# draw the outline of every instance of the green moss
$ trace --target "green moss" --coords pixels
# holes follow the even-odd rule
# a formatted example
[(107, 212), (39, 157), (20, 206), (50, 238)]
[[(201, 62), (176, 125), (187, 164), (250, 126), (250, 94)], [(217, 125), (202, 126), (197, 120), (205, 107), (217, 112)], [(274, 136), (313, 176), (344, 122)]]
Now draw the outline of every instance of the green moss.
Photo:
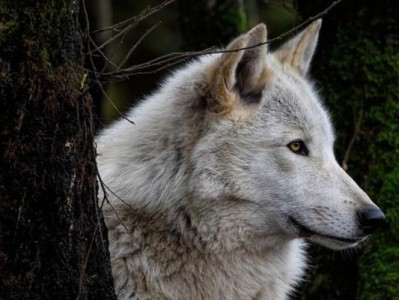
[(234, 36), (238, 33), (242, 33), (247, 30), (248, 22), (246, 14), (244, 8), (237, 5), (237, 0), (228, 0), (216, 6), (216, 10), (215, 14), (219, 20), (218, 25), (221, 32), (227, 32), (225, 31), (231, 32), (229, 35), (230, 38)]
[[(366, 185), (370, 195), (382, 208), (385, 212), (389, 223), (389, 227), (385, 232), (377, 234), (365, 250), (360, 260), (362, 291), (360, 299), (399, 299), (399, 201), (398, 197), (399, 181), (399, 128), (398, 124), (399, 116), (399, 93), (397, 84), (392, 83), (385, 88), (380, 99), (384, 105), (375, 106), (370, 112), (370, 121), (379, 129), (373, 137), (374, 141), (370, 148), (370, 162), (368, 175)], [(399, 55), (384, 55), (383, 64), (385, 59), (395, 58), (399, 62)], [(394, 70), (387, 68), (386, 76), (390, 76)], [(399, 77), (399, 71), (395, 73)], [(392, 100), (395, 96), (396, 101)], [(385, 63), (386, 68), (388, 64)]]
[[(324, 83), (334, 96), (329, 99), (339, 125), (338, 132), (345, 132), (340, 138), (339, 152), (343, 152), (352, 133), (356, 116), (361, 109), (364, 113), (363, 120), (356, 144), (350, 155), (349, 170), (355, 176), (371, 197), (386, 213), (390, 227), (384, 232), (377, 233), (366, 246), (359, 260), (360, 291), (359, 299), (399, 299), (399, 203), (398, 195), (399, 179), (399, 100), (399, 87), (398, 83), (399, 73), (399, 56), (390, 46), (383, 46), (370, 36), (359, 35), (358, 39), (349, 41), (349, 37), (340, 31), (341, 45), (334, 49), (330, 62), (333, 74), (337, 74), (340, 78), (330, 82), (324, 77)], [(349, 119), (346, 111), (350, 111)]]
[[(399, 299), (399, 110), (399, 54), (397, 50), (398, 40), (396, 33), (399, 26), (396, 16), (399, 12), (398, 6), (389, 6), (385, 0), (362, 6), (354, 1), (347, 1), (342, 9), (329, 18), (335, 20), (333, 24), (326, 22), (322, 34), (330, 34), (322, 39), (318, 61), (314, 65), (315, 77), (319, 79), (323, 95), (332, 113), (337, 133), (336, 149), (338, 161), (341, 163), (350, 141), (355, 135), (355, 142), (349, 154), (348, 171), (373, 200), (386, 214), (389, 224), (387, 228), (376, 233), (357, 254), (352, 255), (352, 264), (341, 263), (338, 254), (333, 265), (327, 256), (319, 257), (314, 283), (309, 285), (305, 299), (359, 299), (363, 300), (386, 299)], [(354, 270), (354, 281), (345, 285), (333, 284), (339, 282), (341, 276)], [(351, 291), (344, 296), (330, 297), (338, 292), (333, 287), (344, 290), (350, 284)], [(310, 16), (323, 7), (322, 1), (317, 1), (318, 5), (307, 12)], [(360, 130), (355, 133), (355, 125), (360, 121)]]

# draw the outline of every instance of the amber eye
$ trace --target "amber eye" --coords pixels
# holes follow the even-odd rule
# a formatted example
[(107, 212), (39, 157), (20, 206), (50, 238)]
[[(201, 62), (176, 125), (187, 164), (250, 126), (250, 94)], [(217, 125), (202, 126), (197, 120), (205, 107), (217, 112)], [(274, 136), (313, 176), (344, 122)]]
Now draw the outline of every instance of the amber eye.
[(306, 156), (308, 156), (309, 152), (307, 148), (302, 140), (297, 140), (290, 142), (287, 146), (290, 150), (296, 154)]

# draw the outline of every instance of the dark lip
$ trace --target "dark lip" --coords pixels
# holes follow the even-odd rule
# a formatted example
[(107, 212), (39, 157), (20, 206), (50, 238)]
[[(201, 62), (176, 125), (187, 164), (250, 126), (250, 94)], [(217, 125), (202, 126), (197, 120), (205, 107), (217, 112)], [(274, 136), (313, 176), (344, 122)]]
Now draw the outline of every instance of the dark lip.
[(289, 222), (296, 227), (299, 231), (299, 236), (304, 238), (308, 238), (314, 235), (334, 240), (347, 244), (352, 244), (356, 243), (360, 240), (358, 239), (352, 239), (344, 238), (333, 236), (322, 234), (312, 230), (300, 223), (295, 219), (293, 217), (289, 217)]

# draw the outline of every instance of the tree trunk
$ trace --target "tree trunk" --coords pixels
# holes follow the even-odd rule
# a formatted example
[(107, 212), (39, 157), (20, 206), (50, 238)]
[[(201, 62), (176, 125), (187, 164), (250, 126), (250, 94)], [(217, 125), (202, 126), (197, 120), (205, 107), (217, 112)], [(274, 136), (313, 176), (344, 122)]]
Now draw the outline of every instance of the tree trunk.
[[(390, 225), (385, 231), (376, 233), (359, 251), (354, 251), (347, 255), (332, 254), (323, 250), (317, 250), (316, 253), (323, 252), (324, 256), (319, 258), (313, 277), (309, 280), (304, 299), (399, 299), (399, 202), (398, 198), (399, 176), (399, 54), (397, 50), (399, 45), (399, 2), (390, 0), (372, 1), (347, 0), (343, 2), (324, 18), (318, 54), (313, 65), (314, 75), (319, 81), (327, 106), (331, 108), (337, 131), (337, 159), (348, 167), (348, 171), (373, 199), (385, 212)], [(329, 0), (308, 1), (298, 0), (298, 6), (300, 12), (305, 19), (326, 7), (333, 1)]]
[(81, 86), (84, 78), (81, 35), (77, 19), (80, 2), (75, 0), (57, 1), (53, 0), (31, 1), (0, 0), (0, 156), (0, 299), (115, 299), (109, 259), (107, 235), (97, 201), (95, 150), (93, 142), (91, 97), (82, 94)]

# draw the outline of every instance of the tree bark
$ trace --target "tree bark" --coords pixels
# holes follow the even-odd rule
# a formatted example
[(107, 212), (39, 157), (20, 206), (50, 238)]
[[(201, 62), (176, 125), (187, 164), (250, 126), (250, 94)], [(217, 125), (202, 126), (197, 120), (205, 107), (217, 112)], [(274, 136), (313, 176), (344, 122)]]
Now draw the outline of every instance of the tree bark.
[[(399, 45), (399, 2), (390, 0), (372, 1), (346, 0), (324, 17), (318, 54), (313, 64), (314, 77), (318, 79), (328, 106), (332, 112), (337, 133), (337, 159), (347, 166), (349, 172), (371, 197), (385, 212), (390, 225), (385, 231), (376, 233), (362, 248), (347, 255), (334, 255), (324, 250), (316, 250), (319, 255), (317, 267), (313, 268), (315, 275), (310, 279), (303, 299), (399, 299), (399, 203), (397, 195), (399, 183), (399, 101), (399, 55), (397, 49)], [(330, 4), (332, 0), (322, 0), (314, 1), (298, 0), (298, 8), (304, 18), (314, 15)]]
[(92, 105), (90, 97), (82, 94), (81, 86), (84, 80), (82, 42), (77, 16), (79, 9), (79, 1), (71, 0), (62, 1), (0, 0), (0, 156), (0, 299), (116, 299), (114, 291), (109, 259), (107, 236), (101, 213), (98, 207), (97, 195), (95, 152), (92, 127)]

